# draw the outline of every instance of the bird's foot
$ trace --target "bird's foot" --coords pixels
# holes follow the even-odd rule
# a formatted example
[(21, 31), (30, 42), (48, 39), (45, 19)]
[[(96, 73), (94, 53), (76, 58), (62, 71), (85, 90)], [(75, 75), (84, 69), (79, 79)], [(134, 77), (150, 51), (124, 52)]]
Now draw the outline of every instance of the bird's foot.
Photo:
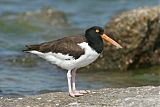
[(85, 95), (84, 94), (77, 92), (71, 92), (68, 94), (72, 97), (77, 97)]
[(88, 91), (84, 90), (75, 90), (74, 92), (82, 94), (85, 94), (90, 93)]
[(89, 92), (85, 90), (76, 90), (74, 91), (69, 93), (70, 96), (73, 97), (77, 97), (85, 95), (83, 94), (88, 94)]
[(88, 91), (84, 90), (76, 90), (74, 91), (69, 93), (70, 96), (72, 97), (76, 97), (83, 96), (85, 94), (90, 93)]

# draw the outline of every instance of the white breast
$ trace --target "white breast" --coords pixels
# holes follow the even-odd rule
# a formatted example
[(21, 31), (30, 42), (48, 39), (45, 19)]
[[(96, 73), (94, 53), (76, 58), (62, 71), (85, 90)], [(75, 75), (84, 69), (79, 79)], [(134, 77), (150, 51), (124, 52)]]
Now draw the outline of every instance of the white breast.
[(50, 52), (48, 53), (44, 53), (36, 51), (31, 51), (29, 52), (37, 55), (38, 55), (38, 56), (43, 58), (52, 63), (53, 64), (55, 64), (60, 67), (64, 69), (71, 70), (71, 69), (83, 67), (88, 65), (97, 59), (100, 54), (99, 54), (88, 45), (88, 43), (84, 42), (79, 44), (78, 44), (81, 48), (85, 50), (85, 54), (81, 56), (77, 59), (74, 59), (74, 57), (68, 55), (64, 55), (60, 53), (54, 53)]
[(100, 54), (99, 54), (88, 45), (88, 43), (84, 42), (79, 44), (78, 44), (81, 48), (85, 50), (85, 54), (83, 55), (78, 59), (77, 58), (77, 62), (80, 67), (84, 67), (84, 66), (88, 65), (97, 59)]

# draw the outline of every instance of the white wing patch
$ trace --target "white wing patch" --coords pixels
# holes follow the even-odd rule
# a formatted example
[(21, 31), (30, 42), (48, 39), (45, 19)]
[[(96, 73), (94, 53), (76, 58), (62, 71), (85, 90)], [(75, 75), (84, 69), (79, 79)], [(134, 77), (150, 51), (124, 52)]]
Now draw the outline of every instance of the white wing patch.
[(45, 59), (53, 64), (55, 64), (60, 67), (64, 69), (71, 70), (71, 69), (83, 67), (88, 65), (97, 59), (100, 54), (99, 54), (88, 45), (88, 43), (84, 42), (82, 43), (76, 45), (78, 45), (83, 49), (85, 50), (85, 54), (81, 55), (78, 59), (74, 59), (74, 57), (73, 56), (65, 55), (61, 53), (51, 53), (53, 52), (44, 53), (37, 51), (28, 51), (31, 53), (38, 55), (40, 57)]
[(65, 55), (61, 53), (56, 53), (48, 52), (50, 53), (46, 53), (46, 55), (53, 56), (58, 58), (62, 60), (74, 60), (74, 57), (72, 56), (67, 55), (69, 54)]
[(74, 60), (74, 57), (72, 56), (67, 55), (69, 54), (65, 55), (61, 53), (51, 53), (53, 52), (44, 53), (37, 51), (29, 51), (29, 52), (37, 55), (44, 58), (49, 56), (52, 57), (52, 56), (57, 58), (61, 60)]

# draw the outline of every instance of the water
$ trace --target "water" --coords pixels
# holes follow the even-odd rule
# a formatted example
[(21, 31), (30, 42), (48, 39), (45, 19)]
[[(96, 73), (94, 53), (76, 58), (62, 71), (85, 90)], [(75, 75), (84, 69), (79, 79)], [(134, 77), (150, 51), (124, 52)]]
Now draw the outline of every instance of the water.
[[(30, 43), (38, 43), (53, 39), (59, 38), (67, 34), (76, 34), (91, 26), (96, 25), (104, 26), (111, 17), (123, 11), (135, 8), (142, 7), (146, 7), (155, 6), (160, 2), (157, 0), (91, 0), (84, 1), (80, 0), (17, 0), (1, 0), (0, 3), (0, 95), (32, 95), (49, 92), (62, 91), (67, 91), (66, 71), (54, 66), (43, 60), (32, 55), (22, 53), (20, 49), (23, 49), (25, 44)], [(94, 71), (78, 72), (77, 83), (78, 88), (95, 89), (107, 87), (126, 87), (130, 86), (153, 85), (160, 85), (160, 67), (153, 67), (153, 68), (136, 71), (123, 72), (109, 71), (107, 72), (102, 70)], [(66, 15), (68, 20), (69, 26), (65, 27), (55, 28), (55, 27), (45, 23), (42, 24), (35, 22), (35, 24), (29, 23), (23, 20), (17, 20), (15, 17), (19, 14), (30, 11), (37, 11), (47, 7), (63, 11)]]

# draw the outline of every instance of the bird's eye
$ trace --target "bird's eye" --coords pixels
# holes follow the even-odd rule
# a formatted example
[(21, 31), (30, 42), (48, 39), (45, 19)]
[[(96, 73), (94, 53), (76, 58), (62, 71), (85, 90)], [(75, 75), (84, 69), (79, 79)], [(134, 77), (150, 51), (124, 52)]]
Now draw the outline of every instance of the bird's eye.
[(98, 33), (100, 32), (99, 29), (96, 29), (95, 32)]

